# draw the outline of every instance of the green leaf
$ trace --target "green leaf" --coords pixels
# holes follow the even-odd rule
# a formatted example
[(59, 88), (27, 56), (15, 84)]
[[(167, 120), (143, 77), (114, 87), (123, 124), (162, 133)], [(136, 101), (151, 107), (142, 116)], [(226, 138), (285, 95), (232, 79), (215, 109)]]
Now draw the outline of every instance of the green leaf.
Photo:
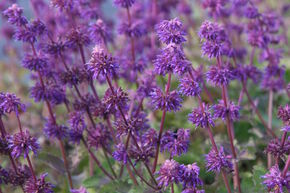
[(65, 173), (65, 169), (63, 160), (60, 159), (60, 158), (48, 153), (41, 153), (38, 155), (38, 159), (48, 166), (54, 169), (63, 174)]

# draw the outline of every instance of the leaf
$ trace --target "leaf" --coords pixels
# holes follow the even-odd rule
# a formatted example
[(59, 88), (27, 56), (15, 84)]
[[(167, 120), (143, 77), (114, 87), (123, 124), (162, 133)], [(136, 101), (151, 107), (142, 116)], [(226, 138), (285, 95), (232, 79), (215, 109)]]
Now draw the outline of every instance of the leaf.
[(38, 155), (38, 159), (44, 163), (46, 165), (47, 165), (52, 168), (63, 174), (65, 173), (65, 169), (63, 160), (51, 154), (47, 153), (41, 153)]
[(263, 179), (262, 180), (261, 176), (265, 175), (267, 171), (264, 167), (259, 165), (255, 165), (253, 168), (253, 177), (254, 189), (253, 191), (258, 193), (259, 192), (264, 192), (265, 190), (264, 186), (262, 185)]

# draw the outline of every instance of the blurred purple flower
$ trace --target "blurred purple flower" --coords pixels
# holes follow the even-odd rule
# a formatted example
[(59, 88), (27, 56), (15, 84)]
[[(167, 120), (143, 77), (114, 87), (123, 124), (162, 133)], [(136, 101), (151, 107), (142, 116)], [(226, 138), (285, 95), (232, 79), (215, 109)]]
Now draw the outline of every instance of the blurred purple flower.
[(68, 129), (67, 127), (63, 125), (58, 125), (54, 120), (49, 119), (46, 123), (43, 130), (45, 134), (48, 138), (56, 138), (61, 140), (62, 139), (66, 138), (68, 135)]
[(25, 111), (26, 109), (25, 105), (22, 102), (21, 104), (20, 98), (18, 98), (15, 94), (9, 93), (5, 93), (1, 92), (0, 95), (0, 109), (5, 113), (11, 114), (9, 113), (14, 112), (18, 115), (18, 111)]
[(83, 136), (83, 132), (87, 127), (87, 125), (86, 125), (83, 112), (73, 111), (75, 112), (70, 113), (69, 118), (69, 122), (71, 129), (69, 130), (70, 142), (71, 140), (74, 144), (75, 143), (79, 144), (80, 141)]
[(114, 4), (115, 4), (124, 8), (128, 8), (132, 6), (135, 2), (135, 0), (114, 0)]
[(122, 164), (126, 164), (128, 159), (128, 155), (126, 150), (124, 144), (121, 143), (119, 144), (115, 147), (115, 150), (112, 155), (114, 159), (118, 161), (124, 163)]
[(202, 91), (200, 86), (198, 82), (194, 80), (192, 80), (192, 78), (188, 76), (186, 76), (182, 78), (181, 77), (180, 82), (179, 89), (182, 94), (186, 96), (199, 96), (201, 92)]
[(18, 6), (17, 4), (14, 4), (12, 5), (4, 11), (3, 12), (4, 18), (5, 16), (8, 20), (8, 23), (10, 23), (17, 26), (23, 26), (27, 24), (28, 22), (26, 18), (22, 16), (23, 12), (23, 9)]
[(226, 65), (219, 68), (215, 66), (210, 67), (209, 71), (206, 74), (207, 80), (216, 86), (220, 86), (224, 85), (225, 86), (229, 84), (231, 80), (236, 79), (234, 71), (228, 66)]

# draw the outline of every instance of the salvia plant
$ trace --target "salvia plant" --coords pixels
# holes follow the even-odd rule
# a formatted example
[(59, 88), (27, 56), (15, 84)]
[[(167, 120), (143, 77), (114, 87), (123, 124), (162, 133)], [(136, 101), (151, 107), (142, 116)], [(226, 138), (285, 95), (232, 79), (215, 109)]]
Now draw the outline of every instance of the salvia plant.
[(69, 192), (73, 193), (116, 192), (172, 192), (193, 193), (216, 192), (258, 193), (265, 192), (281, 193), (290, 191), (290, 143), (288, 133), (290, 129), (290, 80), (288, 32), (290, 5), (288, 1), (236, 0), (73, 0), (3, 0), (0, 5), (2, 13), (1, 32), (2, 56), (0, 84), (0, 193), (16, 192), (35, 193)]

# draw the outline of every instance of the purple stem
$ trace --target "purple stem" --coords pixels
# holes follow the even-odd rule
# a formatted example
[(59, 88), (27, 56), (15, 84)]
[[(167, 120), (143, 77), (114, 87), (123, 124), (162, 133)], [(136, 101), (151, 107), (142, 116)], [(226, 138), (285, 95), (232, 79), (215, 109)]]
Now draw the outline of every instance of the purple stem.
[[(164, 108), (162, 114), (161, 122), (160, 125), (160, 129), (157, 142), (157, 147), (155, 155), (155, 159), (153, 165), (152, 170), (153, 174), (156, 170), (158, 159), (160, 144), (161, 139), (164, 127), (164, 125), (166, 114), (166, 109), (167, 108), (163, 107)], [(168, 79), (165, 92), (165, 95), (168, 95), (170, 90), (171, 82), (171, 73), (168, 74)]]

